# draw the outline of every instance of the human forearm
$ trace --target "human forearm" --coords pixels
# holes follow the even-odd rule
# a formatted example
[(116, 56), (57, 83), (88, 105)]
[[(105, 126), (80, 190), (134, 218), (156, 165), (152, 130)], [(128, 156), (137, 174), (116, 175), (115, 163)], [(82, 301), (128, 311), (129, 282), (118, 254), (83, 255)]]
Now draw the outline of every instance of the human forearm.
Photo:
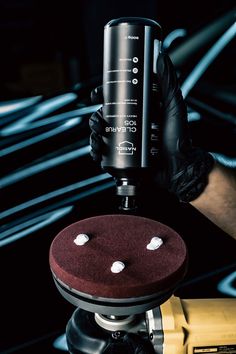
[(216, 163), (213, 168), (209, 175), (209, 181), (204, 191), (198, 198), (191, 202), (191, 204), (209, 219), (224, 231), (234, 238), (236, 239), (236, 175), (235, 171), (228, 169), (217, 163)]

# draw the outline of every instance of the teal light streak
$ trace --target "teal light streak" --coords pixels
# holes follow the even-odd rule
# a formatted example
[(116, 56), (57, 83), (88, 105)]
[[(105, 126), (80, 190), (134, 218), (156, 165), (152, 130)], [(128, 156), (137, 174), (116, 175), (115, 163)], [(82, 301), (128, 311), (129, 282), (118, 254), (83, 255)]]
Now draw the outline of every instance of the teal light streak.
[[(2, 236), (6, 238), (0, 241), (0, 247), (4, 246), (28, 235), (56, 221), (68, 213), (72, 210), (73, 206), (69, 206), (65, 207), (47, 213), (31, 219), (29, 219), (24, 222), (6, 230)], [(87, 197), (96, 193), (100, 192), (113, 186), (115, 184), (112, 182), (108, 182), (102, 185), (97, 186), (72, 197), (71, 201), (79, 200)], [(17, 230), (22, 230), (22, 231), (18, 232), (15, 234), (13, 233)], [(25, 227), (28, 227), (24, 230), (23, 230)]]
[(183, 96), (185, 98), (200, 78), (217, 56), (231, 40), (235, 37), (236, 33), (236, 22), (233, 23), (233, 24), (220, 38), (203, 57), (194, 68), (184, 82), (181, 87)]
[[(48, 125), (69, 119), (69, 118), (80, 117), (93, 113), (101, 107), (101, 105), (94, 105), (92, 106), (84, 107), (82, 108), (70, 111), (56, 115), (50, 116), (49, 118), (41, 119), (40, 120), (35, 122), (31, 121), (26, 125), (22, 126), (22, 127), (24, 131), (42, 127)], [(18, 124), (20, 121), (22, 120), (18, 120)]]
[[(25, 117), (11, 124), (4, 128), (0, 132), (2, 136), (7, 136), (18, 133), (24, 131), (28, 129), (31, 129), (29, 123), (44, 116), (49, 114), (54, 111), (76, 100), (77, 96), (75, 93), (67, 93), (47, 100), (43, 102), (38, 104), (34, 109), (34, 112), (25, 116)], [(39, 125), (40, 127), (40, 122)]]
[(82, 156), (89, 154), (90, 150), (90, 145), (88, 145), (84, 147), (64, 154), (47, 160), (24, 169), (14, 173), (8, 175), (0, 179), (0, 187), (3, 188), (20, 181), (31, 176), (39, 173), (47, 169), (54, 168), (54, 167)]
[[(34, 218), (11, 229), (7, 230), (8, 234), (7, 232), (0, 234), (2, 239), (4, 234), (6, 238), (7, 239), (0, 240), (0, 247), (6, 246), (6, 245), (24, 237), (56, 221), (71, 212), (73, 208), (73, 206), (66, 206), (68, 207), (61, 208), (44, 214)], [(8, 235), (10, 231), (11, 233), (18, 229), (23, 231), (17, 232), (13, 235), (9, 237), (6, 236)], [(26, 227), (28, 227), (24, 230), (21, 230)]]
[(58, 350), (64, 351), (68, 352), (68, 348), (66, 338), (66, 334), (64, 334), (55, 339), (53, 343), (53, 347)]
[(55, 197), (58, 197), (70, 192), (89, 186), (93, 184), (101, 182), (106, 180), (111, 179), (111, 176), (105, 173), (104, 174), (98, 175), (81, 181), (53, 191), (35, 198), (6, 210), (0, 213), (0, 219), (2, 219), (18, 212), (51, 199)]
[(1, 150), (0, 153), (0, 157), (2, 157), (29, 146), (33, 145), (34, 144), (45, 140), (49, 138), (59, 134), (81, 123), (81, 118), (72, 118), (65, 123), (56, 128), (46, 132), (25, 140), (16, 144), (10, 146)]
[(211, 153), (215, 159), (217, 161), (223, 165), (228, 167), (231, 168), (236, 168), (236, 158), (234, 157), (230, 157), (219, 153), (211, 152)]
[(220, 281), (217, 287), (218, 291), (219, 291), (224, 294), (229, 295), (233, 297), (236, 297), (236, 289), (233, 285), (233, 282), (236, 281), (236, 270), (229, 275), (225, 277), (222, 281)]
[(201, 118), (201, 117), (200, 113), (193, 111), (194, 112), (189, 112), (188, 115), (188, 120), (189, 122), (196, 121), (200, 120)]
[(34, 96), (36, 97), (27, 98), (16, 100), (9, 101), (3, 102), (0, 103), (0, 117), (3, 117), (9, 114), (11, 114), (22, 109), (29, 107), (38, 102), (42, 99), (42, 96)]
[(184, 37), (187, 35), (187, 31), (184, 29), (177, 29), (173, 31), (167, 35), (163, 42), (163, 48), (167, 49), (177, 38)]

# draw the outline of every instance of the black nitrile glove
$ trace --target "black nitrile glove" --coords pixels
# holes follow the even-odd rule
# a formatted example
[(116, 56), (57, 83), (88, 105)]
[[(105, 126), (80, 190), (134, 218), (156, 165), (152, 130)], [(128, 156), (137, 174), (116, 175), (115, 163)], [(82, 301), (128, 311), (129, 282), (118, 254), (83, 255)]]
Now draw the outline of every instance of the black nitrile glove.
[[(214, 164), (214, 159), (209, 153), (199, 148), (193, 147), (191, 141), (189, 134), (186, 108), (178, 82), (175, 70), (168, 56), (160, 53), (157, 63), (157, 82), (161, 92), (162, 107), (161, 138), (162, 143), (161, 150), (161, 162), (157, 167), (156, 175), (155, 179), (159, 186), (167, 189), (176, 195), (180, 201), (189, 202), (197, 198), (202, 192), (207, 184), (208, 175)], [(91, 150), (91, 155), (95, 161), (101, 161), (104, 146), (101, 137), (104, 132), (104, 121), (102, 118), (102, 108), (91, 116), (90, 121), (90, 127), (92, 131), (90, 138)], [(92, 91), (91, 98), (94, 103), (102, 102), (103, 98), (102, 93), (102, 86)]]

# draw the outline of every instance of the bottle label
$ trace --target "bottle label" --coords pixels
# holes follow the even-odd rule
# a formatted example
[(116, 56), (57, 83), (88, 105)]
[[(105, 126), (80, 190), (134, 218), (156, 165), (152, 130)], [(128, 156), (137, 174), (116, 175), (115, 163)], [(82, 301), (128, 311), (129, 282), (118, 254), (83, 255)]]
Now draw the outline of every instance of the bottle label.
[(156, 150), (152, 149), (153, 144), (157, 139), (157, 130), (151, 128), (151, 99), (153, 67), (154, 35), (151, 29), (147, 27), (138, 25), (121, 25), (105, 29), (104, 46), (103, 90), (104, 94), (103, 117), (105, 120), (105, 134), (104, 141), (107, 147), (102, 163), (103, 167), (107, 165), (119, 168), (126, 168), (149, 167), (150, 162), (150, 158), (156, 154)]

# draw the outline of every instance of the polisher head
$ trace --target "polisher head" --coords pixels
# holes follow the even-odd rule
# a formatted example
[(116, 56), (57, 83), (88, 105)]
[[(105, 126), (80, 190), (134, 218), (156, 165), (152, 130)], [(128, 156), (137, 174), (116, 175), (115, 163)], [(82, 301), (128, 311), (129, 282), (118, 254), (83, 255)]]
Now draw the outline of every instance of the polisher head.
[(146, 218), (128, 215), (107, 215), (84, 219), (69, 226), (60, 232), (53, 241), (50, 250), (50, 265), (58, 289), (69, 301), (89, 311), (117, 315), (143, 312), (160, 304), (169, 297), (186, 272), (187, 260), (187, 253), (185, 245), (180, 236), (172, 229), (156, 221)]

